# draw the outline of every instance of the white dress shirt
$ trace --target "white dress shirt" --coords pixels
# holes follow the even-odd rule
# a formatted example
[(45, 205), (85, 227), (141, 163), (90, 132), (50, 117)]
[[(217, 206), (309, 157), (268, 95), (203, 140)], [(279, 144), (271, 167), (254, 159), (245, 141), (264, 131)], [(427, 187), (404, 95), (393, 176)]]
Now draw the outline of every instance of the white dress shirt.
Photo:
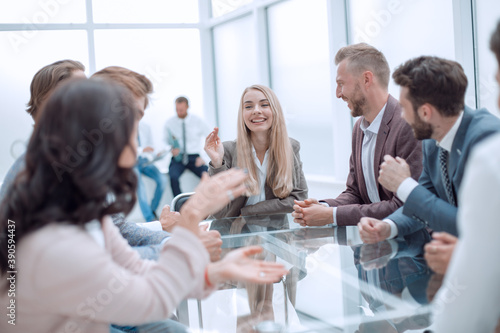
[[(463, 117), (463, 111), (462, 111), (453, 125), (440, 142), (436, 141), (436, 145), (450, 153), (452, 148), (453, 143), (457, 132), (461, 124)], [(401, 201), (405, 202), (413, 190), (418, 186), (418, 182), (412, 178), (408, 177), (401, 183), (397, 190), (396, 194)], [(397, 226), (392, 220), (388, 219), (383, 220), (389, 224), (391, 228), (391, 233), (389, 239), (395, 238), (398, 233)]]
[(154, 147), (153, 142), (151, 131), (149, 125), (142, 121), (140, 121), (138, 127), (138, 137), (139, 135), (138, 144), (138, 155), (146, 158), (151, 159), (153, 154), (155, 153), (152, 152), (148, 152), (150, 153), (143, 152), (144, 148), (148, 147)]
[(180, 146), (180, 151), (183, 152), (183, 134), (182, 125), (185, 121), (186, 139), (186, 154), (199, 154), (202, 150), (202, 146), (201, 142), (207, 137), (211, 130), (205, 122), (199, 117), (195, 115), (189, 114), (183, 119), (175, 116), (167, 120), (165, 127), (165, 140), (168, 145), (170, 145), (170, 136), (169, 131), (177, 139)]
[(262, 164), (258, 158), (255, 150), (252, 145), (252, 152), (255, 164), (257, 168), (257, 172), (259, 184), (259, 193), (255, 195), (250, 196), (246, 202), (245, 206), (252, 205), (266, 200), (265, 195), (265, 185), (267, 176), (268, 158), (268, 154), (269, 150), (266, 151)]
[[(375, 150), (378, 133), (387, 104), (386, 103), (373, 121), (369, 123), (363, 118), (361, 122), (360, 127), (364, 134), (362, 145), (362, 166), (364, 178), (368, 195), (372, 203), (380, 202), (380, 197), (378, 191), (378, 184), (375, 178), (374, 166)], [(337, 226), (337, 207), (333, 207), (333, 226)]]
[(460, 239), (456, 246), (442, 286), (434, 300), (434, 312), (435, 332), (493, 332), (500, 317), (500, 289), (499, 285), (500, 277), (500, 266), (497, 261), (500, 254), (500, 243), (497, 238), (500, 233), (500, 197), (499, 193), (500, 185), (500, 134), (496, 134), (477, 146), (473, 151), (467, 163), (459, 195), (461, 204), (458, 210), (458, 227), (460, 235)]

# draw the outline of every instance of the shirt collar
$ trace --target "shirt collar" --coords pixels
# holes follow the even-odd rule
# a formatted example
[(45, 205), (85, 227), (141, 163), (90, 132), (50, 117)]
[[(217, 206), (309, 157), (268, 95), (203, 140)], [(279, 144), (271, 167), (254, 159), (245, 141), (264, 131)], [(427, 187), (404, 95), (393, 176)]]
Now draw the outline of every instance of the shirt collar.
[(385, 111), (387, 104), (386, 102), (376, 117), (368, 127), (368, 123), (364, 117), (361, 123), (360, 127), (363, 132), (369, 131), (377, 135), (382, 121), (383, 115)]
[(454, 124), (448, 132), (439, 143), (436, 140), (436, 145), (449, 152), (451, 151), (454, 140), (457, 132), (460, 126), (463, 116), (464, 112), (462, 111)]
[(266, 151), (263, 161), (262, 165), (261, 166), (260, 161), (257, 156), (256, 153), (254, 146), (252, 144), (252, 154), (253, 152), (254, 161), (259, 170), (264, 171), (262, 170), (267, 170), (267, 162), (269, 149), (267, 150)]
[(190, 117), (190, 113), (188, 113), (185, 118), (179, 118), (177, 115), (176, 117), (178, 120), (182, 122), (183, 121), (187, 121)]

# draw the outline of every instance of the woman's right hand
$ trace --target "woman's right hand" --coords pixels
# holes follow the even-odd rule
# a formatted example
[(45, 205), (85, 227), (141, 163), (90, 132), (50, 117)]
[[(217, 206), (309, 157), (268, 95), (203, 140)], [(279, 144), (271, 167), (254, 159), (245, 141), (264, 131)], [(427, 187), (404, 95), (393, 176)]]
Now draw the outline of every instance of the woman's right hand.
[(204, 149), (207, 154), (210, 158), (214, 168), (218, 168), (222, 166), (222, 163), (224, 155), (224, 148), (222, 143), (218, 135), (219, 128), (215, 127), (213, 131), (207, 136), (205, 143)]

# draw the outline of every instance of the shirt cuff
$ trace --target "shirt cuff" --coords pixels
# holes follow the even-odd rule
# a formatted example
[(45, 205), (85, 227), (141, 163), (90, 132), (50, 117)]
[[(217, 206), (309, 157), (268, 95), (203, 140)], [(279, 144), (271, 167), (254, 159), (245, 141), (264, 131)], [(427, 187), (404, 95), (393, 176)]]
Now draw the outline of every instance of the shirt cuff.
[(332, 225), (331, 223), (331, 226), (335, 226), (335, 228), (338, 224), (337, 223), (337, 207), (333, 207), (333, 221), (334, 221)]
[[(328, 224), (328, 226), (335, 227), (337, 226), (337, 222), (336, 217), (337, 207), (333, 207), (333, 220), (334, 222), (330, 224)], [(320, 204), (326, 207), (330, 207), (328, 203), (324, 202), (320, 202)]]
[(414, 188), (418, 186), (418, 182), (413, 179), (414, 178), (408, 177), (401, 183), (397, 190), (396, 194), (398, 198), (404, 202), (406, 202), (407, 199), (413, 190)]
[(388, 238), (386, 239), (391, 239), (395, 238), (398, 234), (398, 231), (397, 226), (392, 220), (388, 219), (384, 219), (383, 221), (389, 224), (391, 229), (391, 232)]

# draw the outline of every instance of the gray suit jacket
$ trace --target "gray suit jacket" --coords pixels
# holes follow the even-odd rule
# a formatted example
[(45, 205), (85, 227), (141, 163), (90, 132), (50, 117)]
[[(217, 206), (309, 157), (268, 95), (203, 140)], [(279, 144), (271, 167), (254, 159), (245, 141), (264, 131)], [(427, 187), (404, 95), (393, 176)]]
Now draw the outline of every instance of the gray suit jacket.
[[(290, 143), (291, 143), (294, 155), (293, 184), (293, 189), (289, 196), (283, 199), (277, 198), (270, 187), (266, 183), (265, 188), (265, 194), (266, 200), (253, 205), (245, 206), (249, 197), (243, 196), (235, 199), (220, 211), (212, 216), (216, 218), (257, 215), (268, 214), (289, 213), (293, 211), (294, 200), (305, 200), (307, 197), (307, 185), (302, 168), (302, 164), (299, 153), (300, 147), (300, 143), (290, 137)], [(214, 168), (210, 162), (208, 173), (212, 175), (229, 169), (237, 164), (236, 141), (228, 141), (223, 142), (224, 150), (224, 154), (223, 165), (219, 168)]]
[[(411, 193), (402, 207), (392, 214), (388, 218), (395, 222), (398, 228), (398, 235), (406, 235), (425, 227), (438, 231), (444, 231), (458, 236), (457, 225), (457, 207), (449, 203), (440, 170), (439, 149), (434, 139), (422, 141), (423, 149), (423, 170), (419, 180), (419, 184)], [(473, 148), (485, 138), (500, 131), (500, 120), (485, 109), (475, 111), (465, 106), (463, 118), (455, 137), (449, 157), (449, 175), (455, 197), (455, 202), (459, 205), (457, 198), (467, 160)]]

